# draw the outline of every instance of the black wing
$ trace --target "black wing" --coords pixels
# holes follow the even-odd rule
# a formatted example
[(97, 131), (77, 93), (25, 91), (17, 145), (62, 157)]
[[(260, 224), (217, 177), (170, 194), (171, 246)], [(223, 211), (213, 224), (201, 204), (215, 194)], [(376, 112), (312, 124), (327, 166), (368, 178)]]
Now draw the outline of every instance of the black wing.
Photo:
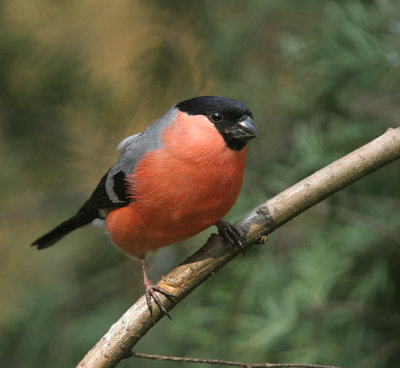
[(74, 216), (60, 224), (52, 230), (36, 240), (31, 244), (36, 246), (40, 249), (51, 246), (67, 234), (76, 229), (91, 222), (97, 218), (103, 218), (104, 215), (99, 211), (102, 209), (111, 209), (126, 206), (131, 200), (127, 195), (125, 183), (125, 173), (122, 171), (118, 171), (113, 177), (113, 186), (112, 190), (117, 197), (117, 201), (113, 202), (107, 193), (106, 189), (108, 173), (104, 175), (89, 199), (85, 203)]
[(98, 210), (103, 209), (109, 209), (114, 208), (123, 207), (129, 204), (133, 200), (128, 197), (126, 187), (125, 174), (122, 170), (113, 175), (113, 185), (112, 189), (116, 195), (119, 201), (112, 201), (109, 196), (106, 189), (108, 174), (109, 176), (110, 171), (107, 172), (102, 178), (89, 199), (85, 203), (81, 208), (93, 208)]

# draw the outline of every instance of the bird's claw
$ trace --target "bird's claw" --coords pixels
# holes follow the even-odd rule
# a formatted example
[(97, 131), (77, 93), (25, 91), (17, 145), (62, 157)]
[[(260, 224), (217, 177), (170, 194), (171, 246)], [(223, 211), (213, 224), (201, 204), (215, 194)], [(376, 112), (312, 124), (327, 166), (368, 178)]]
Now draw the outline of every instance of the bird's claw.
[(243, 238), (239, 232), (234, 226), (227, 222), (222, 220), (219, 220), (216, 225), (218, 229), (219, 233), (230, 246), (234, 248), (234, 247), (238, 247), (244, 256), (245, 254), (245, 249), (244, 245), (242, 241)]
[(165, 315), (170, 319), (172, 319), (168, 312), (157, 295), (156, 292), (158, 292), (162, 294), (170, 300), (174, 298), (174, 295), (166, 290), (158, 286), (153, 284), (148, 278), (144, 283), (146, 300), (151, 316), (153, 316), (153, 311), (151, 299), (152, 298), (159, 308), (161, 312)]

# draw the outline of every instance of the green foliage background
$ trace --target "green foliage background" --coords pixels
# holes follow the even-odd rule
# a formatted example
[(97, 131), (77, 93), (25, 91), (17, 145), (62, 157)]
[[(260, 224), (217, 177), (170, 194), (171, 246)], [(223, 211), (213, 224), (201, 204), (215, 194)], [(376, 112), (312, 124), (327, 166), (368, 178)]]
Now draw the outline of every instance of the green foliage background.
[[(304, 1), (268, 0), (98, 1), (5, 0), (0, 2), (0, 149), (1, 157), (0, 200), (0, 366), (5, 367), (73, 367), (117, 318), (143, 293), (139, 263), (129, 260), (113, 248), (105, 235), (90, 227), (74, 232), (54, 247), (40, 252), (28, 247), (31, 241), (72, 214), (92, 191), (98, 180), (116, 159), (115, 147), (122, 137), (138, 132), (178, 101), (201, 94), (214, 94), (238, 99), (253, 109), (260, 136), (250, 144), (243, 191), (227, 219), (233, 220), (314, 171), (383, 133), (388, 127), (400, 125), (400, 3), (394, 0)], [(333, 196), (277, 231), (267, 244), (238, 257), (172, 311), (173, 321), (163, 320), (136, 346), (137, 351), (173, 355), (195, 356), (254, 362), (296, 362), (329, 364), (350, 367), (400, 367), (400, 174), (398, 161)], [(155, 281), (207, 240), (210, 230), (186, 241), (163, 249), (148, 258), (150, 274)], [(174, 367), (175, 363), (130, 360), (120, 363), (120, 367)]]

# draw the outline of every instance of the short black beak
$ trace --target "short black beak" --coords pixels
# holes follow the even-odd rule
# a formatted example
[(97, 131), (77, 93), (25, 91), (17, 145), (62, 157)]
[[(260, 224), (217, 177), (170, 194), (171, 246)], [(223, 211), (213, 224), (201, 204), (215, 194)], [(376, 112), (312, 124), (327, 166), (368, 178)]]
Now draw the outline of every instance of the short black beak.
[(237, 122), (231, 129), (230, 128), (228, 133), (229, 135), (229, 139), (235, 139), (239, 140), (243, 142), (246, 142), (256, 137), (258, 132), (254, 124), (254, 122), (252, 118), (246, 115), (244, 116), (243, 116), (241, 121)]

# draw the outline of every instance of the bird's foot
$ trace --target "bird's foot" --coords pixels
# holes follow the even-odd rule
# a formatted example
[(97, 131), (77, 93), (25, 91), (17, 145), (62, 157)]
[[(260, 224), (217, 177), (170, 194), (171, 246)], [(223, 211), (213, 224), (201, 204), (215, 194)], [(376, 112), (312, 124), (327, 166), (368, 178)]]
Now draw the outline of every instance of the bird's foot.
[(159, 308), (161, 312), (165, 315), (170, 319), (172, 319), (168, 312), (157, 295), (156, 292), (158, 292), (162, 294), (170, 300), (174, 298), (174, 295), (169, 292), (166, 290), (158, 286), (153, 284), (147, 277), (144, 281), (145, 294), (147, 303), (151, 316), (153, 316), (153, 311), (152, 307), (151, 298), (152, 298)]
[(242, 242), (243, 238), (239, 232), (234, 226), (227, 222), (222, 220), (221, 220), (216, 223), (219, 233), (224, 239), (231, 247), (238, 247), (244, 256), (245, 254), (245, 248)]

